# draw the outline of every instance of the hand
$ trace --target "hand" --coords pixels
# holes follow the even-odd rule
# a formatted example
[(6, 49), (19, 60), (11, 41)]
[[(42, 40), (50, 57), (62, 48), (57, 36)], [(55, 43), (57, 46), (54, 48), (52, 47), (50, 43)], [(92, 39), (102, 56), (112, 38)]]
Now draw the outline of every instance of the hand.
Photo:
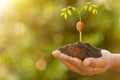
[(102, 57), (98, 58), (87, 58), (82, 61), (81, 60), (74, 57), (68, 56), (67, 55), (62, 53), (58, 50), (54, 51), (51, 53), (58, 59), (71, 70), (78, 73), (82, 75), (90, 75), (88, 76), (92, 75), (104, 72), (108, 70), (111, 66), (112, 65), (111, 60), (112, 62), (111, 53), (109, 51), (105, 50), (101, 50)]

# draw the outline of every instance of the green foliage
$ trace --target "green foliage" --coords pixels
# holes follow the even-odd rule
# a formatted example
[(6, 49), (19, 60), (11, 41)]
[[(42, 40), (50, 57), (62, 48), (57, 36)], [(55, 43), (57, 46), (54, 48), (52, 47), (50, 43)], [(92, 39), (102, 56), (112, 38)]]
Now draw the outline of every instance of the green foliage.
[(69, 6), (66, 8), (61, 9), (61, 16), (63, 16), (65, 20), (67, 19), (69, 15), (72, 16), (72, 11), (77, 12), (78, 14), (78, 17), (79, 15), (81, 18), (81, 15), (80, 15), (79, 14), (81, 14), (82, 11), (83, 10), (90, 12), (92, 12), (94, 14), (98, 14), (97, 7), (97, 5), (95, 4), (89, 3), (91, 2), (87, 2), (81, 7), (82, 8)]
[(97, 7), (99, 7), (95, 4), (93, 4), (89, 2), (87, 2), (87, 3), (83, 5), (84, 10), (89, 11), (87, 12), (92, 12), (94, 14), (98, 14)]
[(68, 6), (67, 8), (63, 8), (61, 11), (61, 16), (63, 16), (66, 20), (68, 17), (68, 15), (72, 16), (72, 12), (77, 10), (76, 9), (75, 7)]

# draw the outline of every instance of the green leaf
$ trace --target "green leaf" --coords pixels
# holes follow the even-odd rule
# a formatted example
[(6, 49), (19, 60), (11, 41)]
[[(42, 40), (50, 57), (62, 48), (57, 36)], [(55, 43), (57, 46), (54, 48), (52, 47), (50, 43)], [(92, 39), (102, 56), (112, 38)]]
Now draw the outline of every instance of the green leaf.
[(93, 11), (93, 14), (98, 14), (98, 13), (97, 9), (93, 9), (92, 13)]
[(67, 14), (65, 12), (64, 17), (66, 20), (67, 18)]
[(72, 14), (71, 10), (67, 10), (67, 12), (69, 15), (73, 15)]
[(59, 15), (62, 16), (66, 13), (64, 12), (63, 12)]
[(66, 11), (67, 9), (68, 8), (64, 8), (60, 11)]
[(92, 10), (92, 6), (89, 6), (89, 9), (87, 10), (91, 11)]
[(95, 4), (91, 5), (96, 8), (99, 7)]
[(86, 11), (88, 9), (88, 5), (84, 5), (83, 9), (84, 8)]
[(95, 10), (93, 9), (92, 13), (95, 14)]
[(72, 10), (74, 11), (78, 10), (74, 7), (72, 7)]
[(95, 8), (95, 13), (98, 14), (97, 8), (96, 10)]

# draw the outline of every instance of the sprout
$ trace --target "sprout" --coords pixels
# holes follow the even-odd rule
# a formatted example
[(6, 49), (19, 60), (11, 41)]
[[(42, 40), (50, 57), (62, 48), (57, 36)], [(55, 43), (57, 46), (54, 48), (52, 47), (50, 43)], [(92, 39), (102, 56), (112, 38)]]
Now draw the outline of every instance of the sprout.
[(93, 14), (98, 14), (97, 7), (99, 7), (95, 4), (89, 3), (91, 2), (86, 2), (83, 6), (79, 8), (80, 7), (67, 6), (69, 7), (64, 8), (61, 10), (61, 14), (60, 15), (64, 17), (65, 20), (68, 19), (69, 16), (72, 16), (73, 12), (78, 13), (78, 16), (80, 21), (77, 23), (76, 28), (79, 32), (80, 38), (80, 43), (82, 40), (82, 30), (84, 27), (84, 22), (81, 21), (81, 14), (83, 10), (88, 11), (86, 12), (91, 12)]

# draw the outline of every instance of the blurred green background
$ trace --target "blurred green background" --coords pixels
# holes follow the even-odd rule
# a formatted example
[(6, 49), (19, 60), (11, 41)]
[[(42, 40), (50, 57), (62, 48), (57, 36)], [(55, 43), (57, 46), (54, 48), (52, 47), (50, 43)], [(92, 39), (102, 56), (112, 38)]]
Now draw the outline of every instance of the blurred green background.
[(84, 21), (86, 26), (85, 27), (83, 33), (83, 40), (84, 42), (88, 42), (99, 48), (106, 49), (113, 53), (120, 53), (120, 0), (0, 0), (0, 80), (119, 80), (120, 78), (120, 74), (119, 72), (107, 71), (107, 72), (92, 76), (88, 76), (86, 77), (73, 72), (67, 69), (67, 68), (51, 55), (51, 52), (61, 46), (67, 44), (79, 41), (79, 35), (75, 28), (76, 24), (76, 23), (79, 19), (78, 18), (74, 13), (73, 16), (68, 18), (68, 20), (64, 20), (60, 15), (61, 12), (60, 12), (62, 8), (67, 6), (69, 5), (80, 4), (89, 1), (96, 3), (99, 7), (98, 8), (99, 15), (93, 15), (89, 13), (85, 13), (82, 17), (82, 21)]

